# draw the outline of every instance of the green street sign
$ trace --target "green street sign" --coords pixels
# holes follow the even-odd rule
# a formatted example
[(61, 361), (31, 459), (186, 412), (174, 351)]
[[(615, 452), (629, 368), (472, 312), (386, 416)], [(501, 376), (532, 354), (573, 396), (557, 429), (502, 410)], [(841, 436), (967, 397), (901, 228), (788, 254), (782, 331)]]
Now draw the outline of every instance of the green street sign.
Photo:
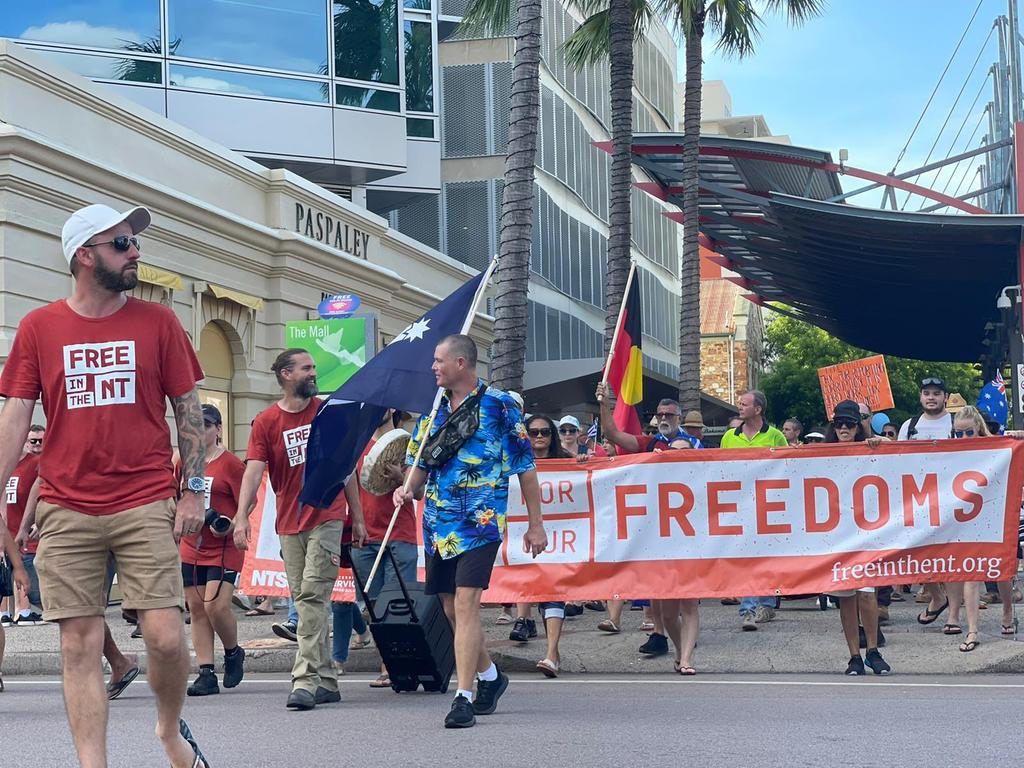
[(366, 318), (360, 318), (296, 321), (286, 322), (285, 346), (303, 348), (309, 351), (317, 366), (318, 386), (322, 393), (332, 393), (366, 363)]

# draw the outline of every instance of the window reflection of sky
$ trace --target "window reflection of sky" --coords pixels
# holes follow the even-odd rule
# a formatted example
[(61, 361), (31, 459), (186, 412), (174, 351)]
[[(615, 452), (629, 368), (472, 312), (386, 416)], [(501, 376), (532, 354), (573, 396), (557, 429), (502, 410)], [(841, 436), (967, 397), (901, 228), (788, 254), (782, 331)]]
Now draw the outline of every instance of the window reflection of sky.
[(97, 48), (125, 48), (127, 43), (142, 44), (151, 39), (160, 37), (159, 0), (0, 0), (0, 36)]
[(322, 103), (327, 101), (326, 83), (291, 79), (195, 67), (184, 66), (172, 63), (169, 72), (169, 84), (176, 87), (253, 96), (260, 96)]
[(157, 84), (161, 82), (161, 66), (158, 60), (144, 60), (61, 52), (37, 49), (40, 54), (60, 65), (82, 76), (93, 79), (121, 80), (128, 82), (140, 82)]
[(180, 38), (181, 42), (175, 54), (181, 56), (315, 74), (322, 73), (327, 61), (327, 23), (326, 4), (320, 0), (168, 0), (169, 40)]

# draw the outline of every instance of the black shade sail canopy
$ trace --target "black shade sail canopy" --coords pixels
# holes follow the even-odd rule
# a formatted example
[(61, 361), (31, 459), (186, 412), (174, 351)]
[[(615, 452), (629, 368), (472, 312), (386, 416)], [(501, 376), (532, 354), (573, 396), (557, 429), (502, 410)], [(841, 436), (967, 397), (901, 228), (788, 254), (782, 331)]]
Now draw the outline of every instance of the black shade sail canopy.
[[(722, 264), (742, 277), (741, 284), (752, 292), (751, 299), (815, 325), (851, 344), (878, 353), (933, 361), (976, 362), (982, 354), (986, 323), (1000, 319), (995, 300), (1004, 286), (1017, 284), (1024, 216), (940, 214), (865, 208), (829, 200), (841, 195), (840, 170), (828, 153), (766, 142), (711, 136), (701, 138), (699, 206), (702, 244), (726, 260)], [(650, 194), (682, 207), (681, 135), (645, 134), (633, 137), (634, 162), (655, 179), (656, 185), (642, 185)]]

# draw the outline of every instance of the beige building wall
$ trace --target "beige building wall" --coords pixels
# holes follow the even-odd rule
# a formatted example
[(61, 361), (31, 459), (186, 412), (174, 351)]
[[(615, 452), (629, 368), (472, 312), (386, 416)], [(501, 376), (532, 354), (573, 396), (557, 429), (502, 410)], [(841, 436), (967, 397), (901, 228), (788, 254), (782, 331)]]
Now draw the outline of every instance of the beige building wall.
[[(134, 295), (172, 306), (197, 349), (208, 378), (201, 384), (205, 398), (223, 405), (230, 448), (244, 451), (251, 419), (279, 395), (269, 365), (282, 348), (286, 322), (311, 318), (324, 293), (354, 293), (363, 298), (362, 310), (376, 319), (376, 347), (389, 339), (476, 272), (387, 227), (387, 221), (284, 170), (269, 170), (123, 98), (108, 89), (67, 72), (8, 41), (0, 40), (0, 360), (5, 360), (21, 318), (31, 309), (67, 296), (73, 284), (60, 248), (60, 230), (69, 213), (84, 205), (100, 202), (122, 209), (138, 203), (153, 211), (153, 225), (143, 235), (144, 278)], [(492, 319), (480, 315), (472, 328), (483, 352), (490, 346)]]

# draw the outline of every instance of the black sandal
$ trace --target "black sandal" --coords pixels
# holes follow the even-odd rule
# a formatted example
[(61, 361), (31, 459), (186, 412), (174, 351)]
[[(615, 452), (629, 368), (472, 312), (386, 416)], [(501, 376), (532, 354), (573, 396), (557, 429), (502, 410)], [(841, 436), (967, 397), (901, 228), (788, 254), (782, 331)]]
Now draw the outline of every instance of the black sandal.
[(962, 628), (959, 624), (948, 623), (943, 626), (943, 634), (948, 635), (958, 635), (962, 633)]
[(945, 611), (948, 606), (948, 600), (946, 600), (940, 608), (933, 611), (926, 609), (923, 614), (917, 615), (917, 622), (922, 625), (928, 625), (932, 623)]
[[(959, 649), (962, 652), (971, 652), (979, 645), (978, 634), (977, 632), (968, 632), (966, 636), (966, 641), (960, 644)], [(972, 634), (975, 638), (974, 640), (970, 640)]]
[(212, 768), (200, 749), (188, 725), (184, 720), (179, 718), (179, 730), (182, 736), (189, 744), (192, 748), (195, 754), (195, 758), (191, 768)]

